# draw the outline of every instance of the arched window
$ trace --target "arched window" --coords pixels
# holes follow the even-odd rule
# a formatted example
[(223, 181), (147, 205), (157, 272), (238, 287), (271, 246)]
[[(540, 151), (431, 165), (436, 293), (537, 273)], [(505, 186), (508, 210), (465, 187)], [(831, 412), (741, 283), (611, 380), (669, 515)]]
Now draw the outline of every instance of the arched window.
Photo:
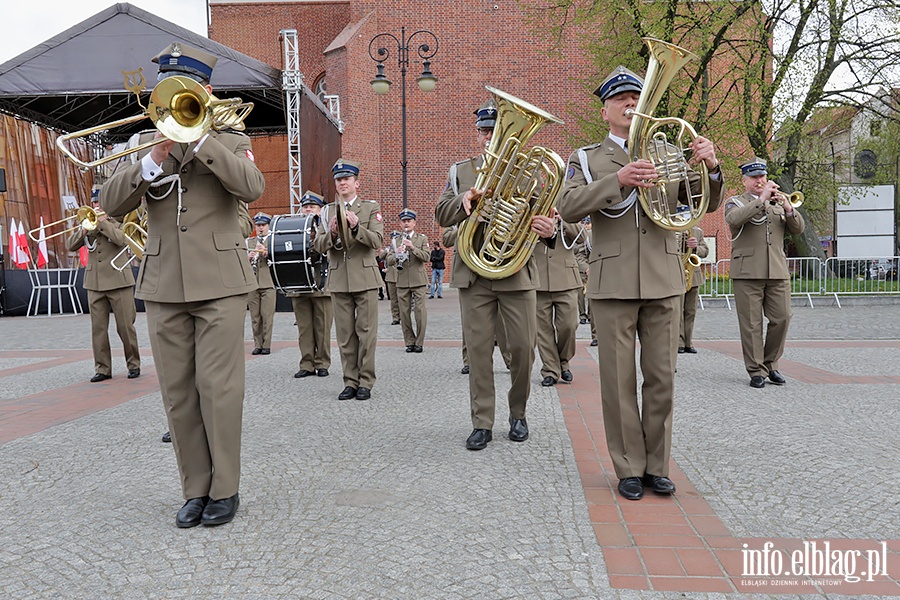
[(312, 89), (315, 94), (322, 103), (328, 105), (324, 97), (327, 93), (326, 88), (326, 74), (323, 72), (316, 78)]

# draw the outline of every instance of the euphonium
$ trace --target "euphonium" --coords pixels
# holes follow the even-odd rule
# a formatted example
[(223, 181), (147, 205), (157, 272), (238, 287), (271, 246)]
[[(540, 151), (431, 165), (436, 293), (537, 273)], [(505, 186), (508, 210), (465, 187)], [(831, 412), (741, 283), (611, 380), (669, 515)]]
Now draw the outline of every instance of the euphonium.
[[(693, 127), (684, 120), (674, 117), (652, 117), (653, 113), (676, 73), (686, 64), (697, 59), (695, 55), (675, 45), (652, 38), (643, 38), (651, 53), (645, 82), (635, 109), (625, 114), (633, 114), (628, 137), (629, 156), (632, 161), (646, 159), (654, 164), (659, 176), (653, 188), (637, 188), (638, 198), (646, 214), (660, 227), (670, 230), (688, 229), (698, 223), (707, 211), (710, 197), (708, 170), (703, 160), (699, 164), (701, 190), (698, 195), (691, 192), (689, 179), (690, 168), (684, 157), (686, 145), (682, 140), (685, 134), (689, 134), (692, 141), (698, 137)], [(679, 182), (685, 185), (688, 210), (678, 210), (678, 198), (669, 198), (666, 184)], [(664, 132), (657, 130), (666, 125), (678, 125), (679, 131), (674, 144), (669, 143)]]
[(478, 175), (474, 188), (485, 191), (477, 205), (473, 206), (470, 216), (459, 225), (457, 247), (461, 258), (471, 270), (488, 279), (501, 279), (513, 275), (527, 263), (538, 240), (538, 235), (531, 230), (532, 217), (538, 215), (549, 216), (562, 187), (564, 164), (560, 156), (551, 150), (536, 146), (525, 152), (524, 145), (546, 122), (563, 123), (558, 118), (520, 99), (492, 87), (485, 88), (492, 93), (498, 113), (493, 136), (485, 152), (485, 162)]

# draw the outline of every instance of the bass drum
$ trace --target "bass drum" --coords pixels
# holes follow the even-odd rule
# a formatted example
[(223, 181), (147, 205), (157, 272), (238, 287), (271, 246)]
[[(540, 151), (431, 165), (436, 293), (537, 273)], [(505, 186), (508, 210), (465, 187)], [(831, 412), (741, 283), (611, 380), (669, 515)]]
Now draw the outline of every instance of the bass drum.
[(318, 215), (285, 215), (275, 216), (270, 227), (271, 234), (267, 240), (268, 262), (276, 289), (288, 296), (292, 296), (324, 290), (328, 271), (327, 258), (317, 253), (312, 246), (319, 220)]

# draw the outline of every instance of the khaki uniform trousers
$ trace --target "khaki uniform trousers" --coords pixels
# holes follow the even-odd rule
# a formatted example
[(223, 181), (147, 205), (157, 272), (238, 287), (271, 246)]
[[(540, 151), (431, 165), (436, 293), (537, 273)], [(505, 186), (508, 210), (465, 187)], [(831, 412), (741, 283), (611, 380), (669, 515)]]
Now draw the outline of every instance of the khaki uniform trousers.
[[(737, 309), (743, 355), (746, 369), (749, 375), (766, 377), (771, 370), (778, 370), (778, 362), (783, 353), (792, 312), (790, 304), (790, 280), (784, 279), (733, 279), (735, 301)], [(768, 321), (765, 338), (763, 342), (763, 314)]]
[(148, 331), (185, 499), (207, 496), (215, 500), (232, 497), (239, 489), (242, 412), (245, 387), (244, 322), (247, 301), (246, 293), (212, 300), (184, 303), (162, 303), (145, 301), (148, 318)]
[(294, 313), (298, 329), (298, 342), (300, 354), (299, 369), (310, 371), (317, 369), (328, 369), (331, 364), (330, 349), (333, 320), (333, 310), (331, 298), (326, 295), (302, 295), (291, 298)]
[(276, 310), (276, 292), (274, 288), (262, 288), (249, 292), (248, 299), (255, 348), (271, 348), (274, 315)]
[(536, 308), (538, 328), (537, 333), (537, 347), (542, 361), (541, 372), (542, 377), (550, 376), (559, 381), (562, 371), (569, 370), (569, 361), (574, 356), (576, 348), (576, 331), (578, 324), (578, 289), (556, 292), (537, 291)]
[(684, 294), (679, 347), (683, 347), (688, 348), (693, 347), (692, 338), (697, 309), (700, 287), (694, 286)]
[(513, 291), (494, 291), (479, 277), (471, 287), (459, 289), (462, 311), (461, 315), (470, 366), (469, 383), (471, 412), (473, 428), (492, 430), (495, 416), (495, 391), (493, 367), (493, 351), (498, 319), (502, 319), (507, 335), (508, 348), (511, 358), (510, 365), (511, 385), (508, 396), (510, 417), (514, 419), (525, 418), (526, 404), (531, 392), (531, 372), (535, 354), (536, 332), (536, 294), (535, 290)]
[(88, 290), (89, 309), (91, 317), (93, 355), (95, 363), (95, 373), (111, 376), (111, 351), (108, 333), (110, 312), (114, 313), (117, 333), (122, 343), (128, 370), (139, 369), (141, 365), (136, 331), (134, 325), (136, 314), (133, 287), (125, 287), (117, 289), (100, 291)]
[(392, 322), (400, 322), (400, 309), (398, 295), (398, 290), (396, 282), (390, 282), (386, 281), (385, 284), (387, 286), (390, 303)]
[[(505, 328), (503, 325), (502, 318), (498, 318), (495, 324), (496, 327), (494, 339), (494, 345), (500, 348), (501, 355), (508, 369), (511, 362), (511, 355), (509, 350), (509, 346)], [(463, 330), (462, 337), (462, 355), (463, 365), (469, 366), (468, 353), (465, 335), (465, 330)], [(462, 303), (460, 299), (460, 305), (462, 311)]]
[[(427, 323), (427, 313), (425, 299), (426, 285), (410, 288), (400, 287), (396, 288), (398, 299), (401, 323), (405, 345), (412, 345), (423, 346)], [(416, 328), (413, 327), (413, 314), (415, 318)]]
[(578, 303), (579, 319), (587, 319), (589, 312), (589, 303), (586, 299), (585, 293), (585, 289), (588, 277), (586, 273), (580, 273), (583, 286), (578, 289)]
[[(603, 417), (609, 451), (618, 479), (647, 475), (668, 476), (671, 445), (675, 361), (679, 331), (682, 296), (678, 295), (660, 299), (639, 300), (593, 299), (591, 305), (601, 343), (598, 347)], [(635, 358), (635, 334), (641, 342), (640, 362), (643, 379), (640, 411), (638, 404)]]
[(364, 387), (371, 390), (376, 380), (375, 369), (375, 357), (378, 323), (377, 288), (356, 293), (331, 292), (336, 336), (340, 351), (344, 385), (355, 388)]

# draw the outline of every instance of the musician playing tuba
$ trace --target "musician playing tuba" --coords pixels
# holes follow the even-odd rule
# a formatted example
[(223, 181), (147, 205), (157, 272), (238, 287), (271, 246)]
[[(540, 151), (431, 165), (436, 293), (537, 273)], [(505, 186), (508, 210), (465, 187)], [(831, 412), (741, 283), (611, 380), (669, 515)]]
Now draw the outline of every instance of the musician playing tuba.
[[(529, 434), (525, 411), (531, 388), (531, 376), (536, 338), (536, 302), (537, 274), (531, 263), (505, 277), (494, 280), (478, 274), (463, 261), (458, 242), (451, 269), (451, 286), (459, 288), (463, 333), (468, 352), (469, 384), (473, 430), (466, 441), (466, 447), (471, 450), (483, 450), (492, 439), (495, 404), (493, 365), (495, 327), (501, 320), (508, 335), (508, 349), (510, 353), (511, 385), (508, 397), (510, 412), (509, 440), (524, 442)], [(486, 152), (497, 145), (493, 139), (495, 130), (504, 131), (505, 122), (494, 100), (490, 100), (474, 111), (478, 157), (466, 159), (451, 166), (447, 185), (438, 202), (435, 211), (436, 220), (443, 227), (451, 227), (470, 219), (477, 220), (478, 234), (482, 233), (494, 207), (479, 203), (485, 190), (476, 189), (477, 169), (482, 169), (486, 161)], [(552, 243), (556, 231), (553, 219), (536, 214), (525, 227)]]
[[(626, 149), (635, 109), (643, 96), (654, 96), (659, 90), (649, 85), (652, 60), (646, 89), (641, 78), (621, 65), (608, 75), (594, 92), (603, 102), (602, 117), (609, 125), (609, 135), (601, 142), (576, 150), (568, 160), (567, 179), (557, 207), (563, 219), (574, 223), (590, 214), (592, 225), (592, 241), (587, 292), (597, 330), (603, 413), (609, 449), (618, 479), (618, 493), (630, 500), (642, 499), (645, 485), (660, 494), (674, 494), (675, 486), (668, 477), (671, 439), (675, 360), (679, 336), (681, 301), (685, 286), (679, 246), (673, 232), (655, 224), (636, 197), (638, 188), (655, 188), (660, 176), (654, 163), (645, 158), (632, 161)], [(725, 190), (712, 141), (699, 136), (688, 145), (692, 151), (691, 165), (685, 165), (691, 192), (700, 187), (699, 177), (691, 167), (703, 162), (708, 170), (708, 210), (716, 210)], [(663, 185), (669, 202), (686, 202), (686, 186), (680, 181)], [(636, 336), (640, 336), (640, 362), (643, 375), (642, 412), (639, 408), (635, 362)]]

